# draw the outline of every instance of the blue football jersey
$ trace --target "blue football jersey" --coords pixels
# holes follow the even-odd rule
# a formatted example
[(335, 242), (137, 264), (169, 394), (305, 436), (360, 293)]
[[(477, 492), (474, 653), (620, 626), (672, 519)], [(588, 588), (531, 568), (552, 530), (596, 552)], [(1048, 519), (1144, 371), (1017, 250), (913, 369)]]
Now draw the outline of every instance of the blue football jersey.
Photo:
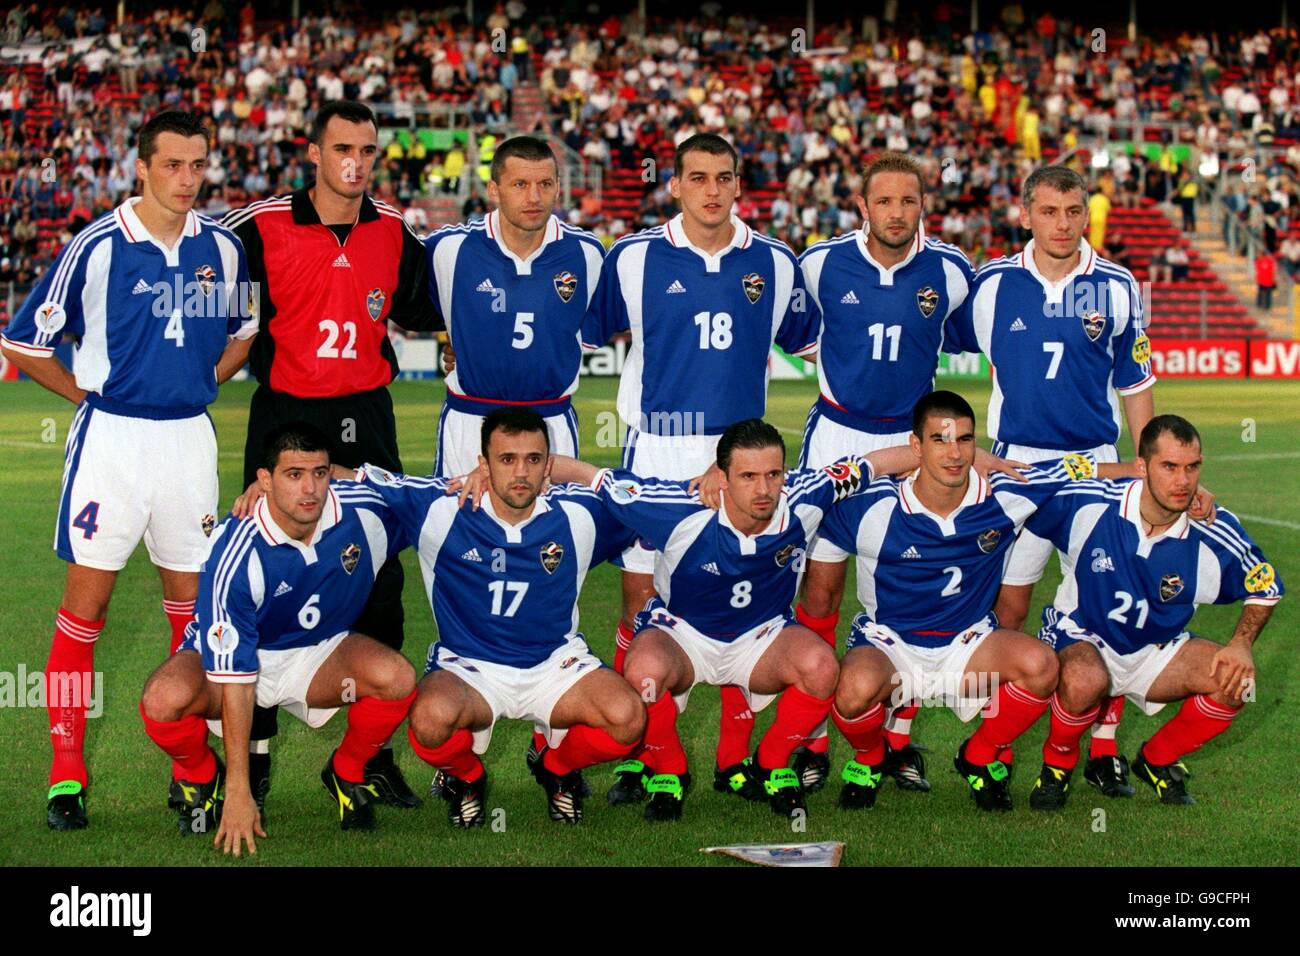
[(399, 517), (417, 551), (441, 644), (458, 656), (521, 668), (538, 665), (579, 631), (578, 598), (588, 569), (621, 553), (635, 538), (602, 507), (598, 494), (581, 484), (558, 485), (537, 499), (531, 517), (514, 526), (495, 516), (489, 496), (484, 495), (479, 509), (459, 508), (457, 496), (445, 494), (448, 479), (408, 477), (367, 465), (358, 471), (358, 479), (382, 496)]
[(376, 494), (352, 482), (334, 482), (312, 538), (307, 543), (293, 540), (273, 521), (263, 497), (250, 515), (241, 520), (229, 515), (213, 532), (211, 549), (201, 571), (194, 619), (187, 628), (186, 645), (200, 651), (209, 681), (251, 684), (258, 678), (258, 649), (281, 650), (316, 645), (350, 629), (367, 601), (380, 566), (406, 545), (397, 517)]
[(617, 402), (619, 414), (627, 424), (645, 433), (682, 435), (719, 434), (736, 421), (761, 417), (765, 412), (770, 350), (774, 341), (790, 354), (806, 351), (815, 344), (816, 326), (796, 258), (784, 244), (757, 233), (735, 217), (732, 243), (711, 257), (688, 243), (679, 215), (666, 224), (620, 239), (611, 249), (583, 329), (583, 343), (598, 347), (618, 332), (631, 330), (631, 345), (621, 376)]
[(816, 347), (821, 409), (827, 417), (843, 425), (876, 434), (897, 433), (911, 428), (912, 408), (920, 398), (932, 391), (940, 351), (961, 351), (949, 329), (950, 317), (965, 303), (974, 275), (969, 259), (954, 246), (925, 238), (922, 226), (907, 257), (889, 269), (873, 260), (862, 230), (811, 246), (799, 259), (805, 283), (820, 320)]
[(1220, 507), (1213, 525), (1181, 516), (1167, 531), (1153, 538), (1146, 536), (1139, 508), (1143, 485), (1141, 480), (1120, 481), (1084, 481), (1056, 496), (1027, 521), (1027, 529), (1052, 541), (1066, 555), (1065, 574), (1053, 601), (1043, 612), (1043, 637), (1051, 639), (1057, 630), (1088, 629), (1119, 654), (1130, 654), (1148, 645), (1163, 643), (1184, 632), (1198, 605), (1236, 603), (1272, 605), (1285, 593), (1282, 580), (1230, 511)]
[(655, 560), (655, 590), (670, 612), (680, 616), (701, 633), (726, 644), (781, 615), (788, 616), (809, 543), (831, 507), (867, 486), (872, 472), (866, 459), (850, 457), (823, 468), (788, 471), (777, 507), (767, 527), (753, 536), (737, 531), (723, 507), (715, 512), (686, 490), (689, 483), (639, 476), (624, 470), (603, 470), (595, 483), (606, 506), (641, 539), (661, 553)]
[(1074, 455), (1024, 471), (1028, 483), (997, 473), (987, 482), (972, 470), (966, 496), (956, 510), (942, 519), (925, 508), (913, 490), (915, 478), (882, 477), (830, 513), (822, 524), (811, 554), (812, 560), (836, 562), (856, 554), (857, 594), (869, 619), (896, 631), (905, 642), (922, 647), (943, 647), (993, 609), (1011, 547), (1026, 519), (1064, 487), (1095, 473), (1095, 464), (1088, 456)]
[(984, 352), (993, 367), (993, 390), (988, 409), (987, 433), (997, 442), (1053, 449), (1088, 449), (1116, 443), (1121, 431), (1120, 395), (1134, 394), (1154, 384), (1141, 295), (1131, 272), (1100, 257), (1083, 241), (1079, 267), (1056, 286), (1043, 278), (1034, 265), (1032, 240), (1020, 254), (991, 261), (980, 268), (967, 303), (955, 319), (959, 339), (966, 350)]
[(78, 338), (72, 369), (78, 386), (107, 400), (101, 406), (120, 413), (162, 417), (196, 414), (213, 401), (217, 393), (215, 367), (231, 336), (246, 339), (257, 333), (257, 297), (250, 281), (244, 248), (234, 233), (209, 218), (190, 212), (178, 243), (169, 250), (148, 235), (134, 211), (135, 197), (88, 225), (63, 249), (2, 333), (4, 344), (18, 352), (38, 357), (50, 356), (65, 334)]
[(482, 221), (440, 229), (424, 239), (430, 266), (430, 296), (439, 306), (456, 353), (456, 367), (447, 377), (447, 403), (458, 410), (482, 416), (501, 404), (537, 404), (540, 414), (560, 414), (578, 385), (582, 323), (600, 278), (604, 247), (591, 233), (563, 224), (553, 215), (546, 227), (543, 244), (526, 259), (520, 259), (507, 248), (500, 235), (499, 212), (495, 210)]

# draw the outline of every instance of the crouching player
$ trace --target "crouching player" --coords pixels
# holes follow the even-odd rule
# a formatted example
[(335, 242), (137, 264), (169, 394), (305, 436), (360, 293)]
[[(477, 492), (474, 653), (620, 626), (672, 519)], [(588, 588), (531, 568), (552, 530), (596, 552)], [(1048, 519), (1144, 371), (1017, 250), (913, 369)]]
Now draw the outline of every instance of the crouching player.
[[(968, 402), (952, 392), (938, 391), (924, 397), (914, 406), (910, 447), (921, 459), (920, 469), (907, 479), (879, 478), (827, 517), (814, 544), (806, 578), (804, 603), (816, 606), (843, 587), (846, 557), (857, 554), (858, 595), (864, 610), (853, 620), (831, 716), (857, 753), (844, 770), (840, 806), (846, 809), (870, 808), (876, 802), (886, 758), (883, 730), (887, 704), (943, 698), (964, 722), (983, 711), (984, 717), (974, 734), (962, 744), (954, 762), (981, 810), (1010, 810), (1008, 748), (1046, 709), (1057, 679), (1057, 662), (1034, 637), (999, 627), (991, 611), (998, 592), (1007, 553), (1024, 521), (1042, 504), (1077, 478), (1094, 476), (1096, 466), (1088, 456), (1076, 455), (1023, 472), (1024, 481), (999, 472), (986, 480), (972, 470), (976, 451), (974, 414)], [(1110, 465), (1107, 473), (1120, 476), (1126, 466)]]
[(603, 509), (599, 497), (588, 488), (558, 485), (540, 494), (552, 467), (546, 421), (532, 409), (506, 408), (487, 414), (482, 425), (480, 471), (486, 475), (487, 492), (477, 509), (459, 508), (457, 499), (446, 495), (449, 479), (398, 476), (367, 465), (357, 471), (357, 480), (383, 497), (415, 541), (438, 632), (412, 711), (409, 733), (415, 754), (445, 774), (440, 787), (453, 826), (470, 827), (485, 823), (486, 772), (479, 756), (488, 748), (494, 724), (501, 718), (526, 719), (543, 728), (548, 745), (528, 756), (529, 769), (546, 792), (550, 819), (577, 824), (583, 813), (581, 768), (627, 756), (644, 731), (645, 707), (630, 686), (590, 652), (578, 628), (578, 596), (588, 569), (630, 547), (632, 536)]
[(792, 749), (828, 716), (838, 668), (833, 650), (812, 631), (796, 623), (790, 609), (808, 543), (828, 509), (866, 484), (873, 468), (899, 472), (915, 466), (915, 456), (905, 447), (845, 460), (822, 469), (785, 472), (783, 439), (775, 428), (755, 418), (730, 426), (717, 443), (717, 463), (723, 475), (721, 508), (712, 511), (682, 482), (643, 477), (624, 471), (602, 471), (573, 459), (556, 458), (555, 476), (590, 481), (612, 513), (657, 550), (654, 597), (637, 616), (623, 675), (648, 704), (644, 745), (636, 759), (619, 766), (611, 803), (639, 802), (650, 794), (644, 817), (650, 821), (680, 819), (691, 776), (675, 723), (695, 684), (735, 685), (743, 691), (755, 712), (779, 697), (776, 719), (753, 755), (735, 768), (735, 792), (754, 800), (767, 800), (774, 811), (787, 817), (806, 810), (800, 779), (789, 766)]
[[(180, 832), (203, 831), (219, 819), (215, 843), (238, 856), (245, 841), (250, 853), (256, 853), (255, 836), (266, 836), (248, 779), (248, 743), (254, 705), (281, 706), (314, 728), (322, 726), (343, 704), (349, 704), (347, 731), (322, 772), (322, 781), (337, 806), (342, 829), (373, 827), (374, 787), (364, 784), (365, 765), (404, 720), (415, 697), (414, 670), (400, 653), (349, 629), (368, 599), (377, 570), (406, 543), (395, 516), (375, 493), (345, 481), (330, 487), (329, 439), (310, 424), (299, 422), (283, 424), (268, 434), (258, 479), (264, 494), (244, 520), (228, 516), (213, 533), (212, 547), (201, 573), (196, 615), (178, 651), (147, 680), (140, 709), (148, 736), (174, 760), (169, 806), (178, 811)], [(221, 718), (228, 770), (207, 744), (207, 718)]]
[[(1138, 479), (1126, 482), (1085, 482), (1043, 507), (1028, 523), (1034, 533), (1051, 539), (1068, 557), (1065, 576), (1044, 616), (1040, 637), (1057, 651), (1061, 678), (1052, 702), (1049, 735), (1043, 751), (1044, 765), (1029, 797), (1032, 808), (1046, 810), (1063, 808), (1079, 753), (1079, 742), (1106, 696), (1125, 695), (1149, 715), (1173, 701), (1184, 700), (1179, 712), (1139, 749), (1131, 769), (1166, 804), (1192, 804), (1184, 782), (1190, 774), (1181, 759), (1226, 730), (1240, 710), (1255, 673), (1251, 648), (1283, 593), (1282, 581), (1230, 512), (1220, 508), (1213, 526), (1188, 517), (1203, 460), (1199, 434), (1190, 423), (1174, 414), (1152, 418), (1140, 433)], [(1232, 637), (1226, 645), (1191, 636), (1185, 629), (1199, 603), (1245, 603)]]

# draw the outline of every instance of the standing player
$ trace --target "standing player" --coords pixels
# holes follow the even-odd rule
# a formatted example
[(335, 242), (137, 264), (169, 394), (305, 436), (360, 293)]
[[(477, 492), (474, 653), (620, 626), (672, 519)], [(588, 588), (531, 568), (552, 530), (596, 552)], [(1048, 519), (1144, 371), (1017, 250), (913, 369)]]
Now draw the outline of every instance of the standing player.
[(478, 509), (459, 509), (457, 500), (446, 496), (447, 479), (402, 477), (368, 465), (357, 472), (357, 479), (382, 496), (399, 517), (416, 545), (438, 632), (412, 712), (409, 736), (416, 754), (443, 773), (440, 789), (453, 827), (472, 827), (485, 823), (486, 773), (479, 756), (486, 751), (497, 719), (524, 718), (543, 728), (545, 745), (526, 759), (530, 770), (547, 795), (550, 819), (576, 824), (583, 816), (581, 768), (626, 756), (644, 731), (645, 709), (632, 688), (591, 654), (578, 627), (578, 597), (588, 569), (625, 549), (631, 537), (602, 507), (599, 497), (588, 488), (559, 484), (540, 494), (551, 468), (547, 424), (531, 409), (501, 408), (487, 415), (481, 428), (481, 467), (488, 489)]
[[(1100, 257), (1083, 237), (1088, 225), (1086, 182), (1075, 172), (1063, 166), (1046, 166), (1035, 171), (1023, 182), (1022, 215), (1034, 237), (1019, 254), (991, 261), (980, 269), (965, 309), (955, 318), (962, 346), (986, 354), (994, 370), (987, 425), (995, 454), (1031, 463), (1058, 458), (1069, 452), (1091, 453), (1100, 462), (1118, 462), (1116, 444), (1121, 432), (1121, 406), (1134, 442), (1154, 413), (1154, 383), (1140, 289), (1129, 271)], [(1051, 544), (1026, 530), (1015, 545), (994, 611), (1003, 627), (1020, 630), (1026, 618), (1034, 584), (1041, 578), (1053, 550)], [(1131, 796), (1126, 764), (1117, 754), (1115, 735), (1123, 701), (1117, 697), (1094, 733), (1086, 778), (1108, 796)]]
[[(1138, 480), (1127, 482), (1087, 482), (1045, 505), (1027, 525), (1062, 548), (1067, 570), (1052, 605), (1045, 609), (1040, 637), (1057, 650), (1061, 678), (1052, 701), (1049, 735), (1043, 750), (1044, 764), (1029, 799), (1032, 808), (1058, 810), (1065, 804), (1081, 738), (1107, 695), (1125, 695), (1149, 715), (1171, 701), (1185, 700), (1178, 713), (1138, 750), (1132, 771), (1167, 804), (1193, 804), (1184, 782), (1190, 774), (1181, 759), (1228, 729), (1243, 705), (1243, 695), (1255, 677), (1252, 647), (1284, 592), (1281, 580), (1232, 514), (1220, 508), (1213, 526), (1188, 518), (1203, 461), (1199, 434), (1188, 421), (1172, 414), (1151, 418), (1139, 437)], [(1244, 606), (1230, 642), (1225, 645), (1189, 635), (1186, 628), (1198, 604), (1241, 602)]]
[[(631, 347), (621, 376), (617, 405), (627, 429), (623, 465), (631, 472), (682, 481), (703, 474), (714, 461), (719, 435), (735, 422), (761, 417), (765, 412), (770, 350), (774, 341), (792, 355), (813, 349), (817, 332), (797, 261), (786, 246), (754, 231), (731, 212), (739, 193), (739, 156), (729, 142), (714, 134), (696, 134), (677, 145), (670, 191), (681, 204), (682, 213), (663, 225), (622, 238), (611, 247), (583, 334), (584, 344), (598, 347), (619, 331), (631, 332)], [(654, 594), (655, 552), (638, 543), (623, 555), (623, 612), (618, 631), (615, 666), (619, 671), (633, 634), (632, 620)], [(726, 790), (748, 752), (753, 717), (740, 690), (724, 688), (715, 785)]]
[[(964, 304), (975, 272), (959, 248), (924, 236), (924, 185), (920, 165), (905, 155), (887, 152), (876, 157), (863, 171), (862, 195), (854, 196), (866, 228), (813, 246), (799, 258), (804, 279), (821, 318), (816, 349), (803, 357), (817, 362), (820, 393), (807, 418), (799, 464), (803, 468), (826, 466), (843, 455), (908, 444), (914, 403), (933, 389), (939, 353), (956, 349), (949, 318)], [(928, 791), (922, 755), (910, 743), (910, 724), (917, 706), (907, 701), (890, 713), (886, 727), (887, 771), (904, 789)], [(829, 768), (825, 727), (796, 752), (794, 765), (809, 789), (820, 789)], [(830, 594), (827, 606), (811, 609), (801, 602), (795, 616), (834, 647), (842, 594)]]
[[(54, 753), (46, 818), (51, 829), (68, 830), (86, 827), (85, 796), (89, 776), (83, 754), (87, 685), (116, 577), (142, 537), (162, 580), (163, 605), (176, 647), (192, 614), (199, 572), (215, 520), (218, 493), (216, 437), (205, 407), (216, 398), (217, 386), (242, 366), (257, 328), (244, 249), (232, 232), (193, 212), (207, 162), (208, 132), (196, 115), (169, 110), (141, 126), (135, 171), (143, 191), (85, 228), (60, 254), (5, 330), (2, 342), (5, 357), (41, 385), (79, 406), (69, 432), (54, 547), (69, 568), (47, 667), (47, 705)], [(63, 335), (79, 338), (71, 373), (53, 354)]]
[(435, 473), (444, 477), (460, 476), (477, 468), (483, 417), (501, 406), (529, 407), (545, 417), (551, 449), (557, 454), (578, 455), (578, 422), (570, 400), (579, 383), (581, 324), (599, 280), (604, 249), (594, 234), (566, 225), (552, 213), (559, 190), (557, 162), (548, 144), (532, 136), (508, 138), (495, 152), (486, 191), (495, 209), (481, 221), (442, 228), (424, 240), (429, 259), (430, 296), (443, 314), (455, 357), (455, 368), (446, 375), (447, 393), (439, 420)]
[(777, 429), (760, 420), (746, 420), (729, 427), (717, 444), (717, 465), (724, 474), (721, 507), (714, 512), (681, 481), (666, 481), (623, 470), (600, 472), (586, 463), (557, 459), (555, 476), (591, 481), (613, 513), (660, 552), (654, 581), (657, 594), (636, 617), (636, 638), (626, 659), (625, 677), (649, 704), (644, 745), (636, 759), (620, 765), (608, 799), (613, 803), (639, 802), (650, 794), (644, 817), (650, 821), (680, 819), (691, 778), (675, 722), (696, 683), (739, 687), (751, 709), (760, 710), (779, 696), (776, 719), (753, 755), (740, 762), (732, 790), (755, 800), (767, 799), (773, 811), (790, 817), (806, 811), (800, 779), (789, 766), (792, 749), (829, 714), (837, 667), (834, 651), (791, 616), (791, 605), (809, 541), (830, 508), (865, 485), (874, 467), (885, 473), (915, 468), (915, 455), (905, 446), (844, 460), (821, 469), (785, 472), (785, 445)]
[[(246, 501), (234, 509), (241, 516), (258, 492), (256, 477), (264, 436), (279, 423), (301, 419), (316, 425), (332, 440), (331, 460), (354, 468), (365, 459), (391, 469), (401, 469), (391, 397), (386, 387), (399, 370), (388, 335), (389, 319), (410, 331), (438, 331), (443, 324), (428, 296), (427, 264), (422, 244), (397, 210), (366, 195), (378, 152), (376, 121), (368, 106), (348, 100), (322, 104), (313, 120), (307, 154), (317, 170), (315, 185), (229, 212), (224, 221), (245, 242), (253, 278), (260, 283), (262, 334), (251, 354), (251, 371), (260, 383), (251, 400), (245, 454)], [(403, 644), (402, 566), (395, 556), (381, 570), (367, 605), (353, 626), (396, 650)], [(410, 808), (420, 804), (404, 781), (389, 748), (382, 749), (366, 776), (387, 803)], [(276, 731), (274, 711), (260, 710), (254, 723), (252, 771), (255, 794), (262, 806), (270, 785), (269, 739)]]
[[(1029, 469), (1024, 483), (1001, 473), (987, 480), (972, 472), (976, 444), (974, 413), (962, 396), (940, 390), (922, 398), (914, 407), (911, 449), (922, 458), (919, 470), (906, 480), (881, 479), (827, 516), (813, 549), (805, 586), (810, 597), (843, 587), (846, 557), (857, 554), (858, 595), (864, 610), (854, 619), (831, 716), (857, 753), (844, 770), (840, 807), (857, 810), (875, 805), (884, 766), (885, 703), (944, 698), (964, 722), (985, 709), (985, 717), (959, 750), (954, 762), (981, 810), (1011, 810), (1006, 750), (1042, 714), (1057, 680), (1056, 660), (1033, 637), (1002, 627), (990, 612), (1015, 535), (1032, 512), (1073, 481), (1094, 475), (1094, 462), (1084, 455), (1068, 455), (1047, 470)], [(1123, 466), (1097, 466), (1118, 477)]]
[[(239, 856), (244, 843), (255, 854), (255, 836), (265, 836), (248, 773), (248, 740), (255, 703), (281, 705), (315, 729), (325, 724), (340, 706), (348, 704), (347, 732), (322, 771), (322, 782), (337, 806), (342, 829), (371, 829), (376, 789), (364, 782), (366, 764), (404, 719), (416, 694), (413, 668), (400, 653), (350, 629), (382, 564), (405, 545), (395, 517), (378, 496), (349, 482), (330, 487), (329, 440), (307, 423), (288, 423), (269, 432), (259, 479), (264, 493), (247, 518), (228, 517), (217, 529), (203, 569), (197, 613), (180, 651), (150, 675), (139, 708), (149, 737), (174, 760), (168, 805), (177, 811), (181, 835), (221, 822), (213, 844)], [(229, 770), (207, 745), (207, 718), (221, 718)]]

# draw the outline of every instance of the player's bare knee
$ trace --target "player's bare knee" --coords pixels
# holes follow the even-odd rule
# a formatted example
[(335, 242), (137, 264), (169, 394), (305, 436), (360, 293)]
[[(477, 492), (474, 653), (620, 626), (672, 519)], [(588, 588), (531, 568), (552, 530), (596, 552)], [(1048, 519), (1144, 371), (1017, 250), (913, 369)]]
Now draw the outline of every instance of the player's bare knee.
[(1222, 707), (1230, 709), (1234, 711), (1239, 711), (1243, 706), (1243, 701), (1237, 700), (1225, 693), (1220, 689), (1216, 689), (1206, 694), (1212, 701)]
[(604, 702), (602, 707), (605, 724), (604, 730), (619, 743), (630, 745), (638, 741), (644, 732), (646, 716), (644, 703), (634, 692), (612, 696)]
[(851, 719), (858, 717), (869, 708), (880, 689), (876, 674), (870, 668), (849, 666), (840, 669), (837, 684), (834, 689), (835, 699), (835, 707), (842, 716)]
[(142, 697), (142, 710), (150, 720), (168, 722), (180, 719), (193, 700), (193, 692), (184, 681), (178, 680), (176, 675), (160, 670), (152, 675), (147, 682)]
[(421, 745), (430, 748), (441, 746), (453, 734), (460, 709), (439, 695), (431, 694), (421, 694), (413, 704), (409, 717), (411, 732)]
[(1022, 654), (1018, 663), (1020, 673), (1016, 682), (1021, 684), (1027, 690), (1039, 696), (1046, 696), (1051, 694), (1057, 686), (1060, 671), (1057, 656), (1045, 643), (1027, 650)]
[(376, 666), (375, 683), (377, 697), (387, 700), (400, 700), (406, 697), (415, 689), (416, 683), (414, 669), (405, 658), (398, 654), (385, 655), (383, 662)]
[(1098, 703), (1109, 689), (1109, 679), (1104, 667), (1096, 661), (1081, 657), (1058, 658), (1059, 672), (1056, 694), (1067, 712), (1074, 714), (1083, 713)]
[(816, 698), (827, 698), (835, 691), (839, 675), (839, 667), (835, 654), (823, 643), (819, 648), (811, 649), (801, 659), (798, 671), (800, 689)]

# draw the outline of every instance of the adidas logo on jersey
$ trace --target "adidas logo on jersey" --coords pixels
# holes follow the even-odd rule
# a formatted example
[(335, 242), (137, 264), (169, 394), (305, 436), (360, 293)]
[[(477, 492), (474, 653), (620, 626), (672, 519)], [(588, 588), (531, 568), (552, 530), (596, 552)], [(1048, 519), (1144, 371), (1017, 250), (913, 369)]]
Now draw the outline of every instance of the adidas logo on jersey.
[(282, 580), (275, 591), (272, 597), (279, 597), (293, 590), (291, 586), (286, 582)]
[(1017, 331), (1023, 331), (1027, 329), (1027, 327), (1020, 317), (1017, 317), (1010, 326), (1010, 331), (1014, 332)]
[(464, 560), (481, 563), (482, 560), (476, 548), (472, 548), (460, 556)]
[(709, 562), (701, 566), (704, 571), (711, 574), (720, 576), (720, 572), (717, 566), (716, 562)]
[(921, 558), (920, 552), (913, 546), (909, 546), (909, 548), (902, 552), (901, 557), (907, 559)]
[(666, 294), (674, 294), (685, 293), (686, 289), (679, 280), (674, 280), (670, 286), (666, 289)]
[(849, 290), (840, 300), (840, 304), (860, 304), (860, 301), (853, 290)]
[(490, 278), (485, 278), (476, 288), (475, 291), (480, 292), (491, 292), (495, 290)]
[(141, 294), (146, 294), (152, 292), (152, 286), (143, 279), (141, 277), (133, 288), (132, 293), (136, 295)]
[(343, 252), (340, 252), (336, 259), (334, 260), (333, 265), (334, 268), (350, 268), (350, 263)]

